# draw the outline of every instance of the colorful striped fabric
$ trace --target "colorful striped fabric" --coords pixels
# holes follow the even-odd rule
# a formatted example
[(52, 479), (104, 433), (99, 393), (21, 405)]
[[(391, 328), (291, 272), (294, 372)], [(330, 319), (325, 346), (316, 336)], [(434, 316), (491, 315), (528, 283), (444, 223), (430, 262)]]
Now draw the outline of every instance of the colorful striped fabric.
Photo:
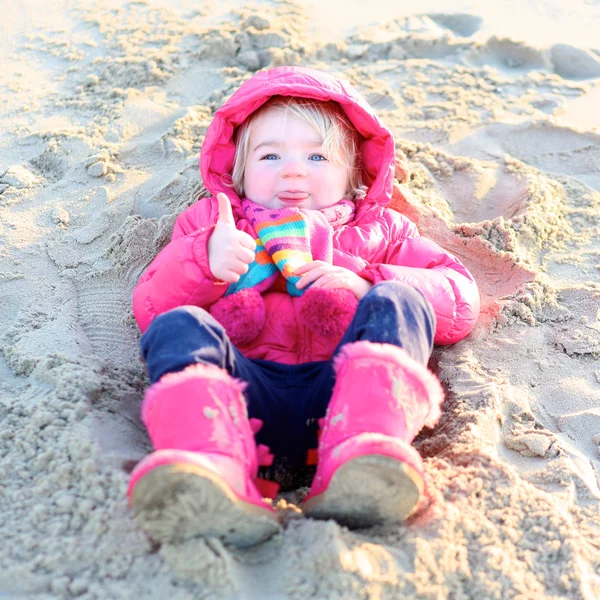
[(348, 201), (343, 201), (324, 211), (298, 209), (294, 208), (270, 209), (245, 199), (242, 204), (245, 215), (256, 231), (255, 239), (257, 244), (255, 259), (249, 266), (248, 272), (240, 277), (237, 283), (230, 285), (226, 295), (257, 286), (268, 279), (273, 283), (280, 272), (285, 279), (287, 291), (293, 296), (300, 296), (306, 290), (300, 290), (296, 286), (301, 277), (293, 275), (295, 269), (313, 260), (332, 261), (332, 239), (333, 229), (328, 218), (328, 214), (335, 215), (337, 220), (341, 211), (347, 214), (348, 222), (352, 217), (355, 207)]

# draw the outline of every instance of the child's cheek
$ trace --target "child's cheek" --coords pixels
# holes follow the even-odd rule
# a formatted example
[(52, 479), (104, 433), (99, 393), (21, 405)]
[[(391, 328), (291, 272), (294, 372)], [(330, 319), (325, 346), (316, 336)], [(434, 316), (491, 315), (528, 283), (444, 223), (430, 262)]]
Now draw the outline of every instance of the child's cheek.
[(270, 169), (261, 165), (248, 170), (246, 174), (245, 183), (246, 190), (251, 190), (253, 195), (257, 198), (264, 198), (273, 195), (275, 186), (274, 183), (275, 177), (271, 169)]
[(271, 166), (267, 163), (258, 170), (256, 174), (256, 185), (264, 190), (268, 189), (272, 187), (277, 178), (275, 171)]

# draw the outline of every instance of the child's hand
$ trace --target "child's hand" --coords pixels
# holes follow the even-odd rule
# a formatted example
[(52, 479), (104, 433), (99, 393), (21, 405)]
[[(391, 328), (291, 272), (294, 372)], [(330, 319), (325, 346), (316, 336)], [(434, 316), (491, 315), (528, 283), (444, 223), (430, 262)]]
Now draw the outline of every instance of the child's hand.
[(215, 278), (228, 283), (234, 283), (238, 281), (241, 275), (248, 271), (248, 265), (254, 261), (256, 244), (253, 238), (247, 233), (237, 229), (235, 223), (230, 202), (225, 193), (218, 193), (217, 197), (219, 212), (219, 217), (214, 230), (208, 241), (208, 254), (210, 270)]
[(371, 288), (372, 284), (355, 273), (345, 268), (332, 265), (319, 260), (310, 262), (295, 269), (293, 275), (302, 275), (301, 280), (295, 285), (299, 289), (303, 289), (311, 283), (313, 288), (334, 289), (346, 289), (352, 292), (358, 300), (362, 299)]

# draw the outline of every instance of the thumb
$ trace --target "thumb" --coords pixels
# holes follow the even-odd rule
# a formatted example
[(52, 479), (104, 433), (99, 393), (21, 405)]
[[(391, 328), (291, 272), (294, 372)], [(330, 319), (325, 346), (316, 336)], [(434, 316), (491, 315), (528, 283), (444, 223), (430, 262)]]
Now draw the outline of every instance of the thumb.
[(218, 221), (223, 223), (230, 224), (235, 226), (235, 221), (233, 216), (231, 204), (226, 194), (222, 193), (218, 193), (217, 196), (219, 214)]

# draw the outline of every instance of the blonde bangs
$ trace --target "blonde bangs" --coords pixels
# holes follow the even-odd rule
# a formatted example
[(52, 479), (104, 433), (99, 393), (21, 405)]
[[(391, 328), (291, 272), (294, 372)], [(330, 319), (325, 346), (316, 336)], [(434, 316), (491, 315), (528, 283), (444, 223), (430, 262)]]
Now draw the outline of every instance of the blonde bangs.
[(259, 115), (271, 108), (280, 108), (290, 112), (310, 125), (320, 136), (323, 141), (323, 148), (327, 158), (337, 165), (347, 167), (349, 175), (349, 183), (346, 192), (349, 199), (354, 200), (365, 197), (367, 188), (362, 183), (359, 149), (360, 145), (360, 136), (338, 104), (332, 101), (324, 102), (303, 98), (275, 96), (248, 117), (237, 129), (234, 135), (236, 150), (232, 175), (232, 187), (241, 198), (244, 194), (243, 181), (246, 164), (249, 153), (249, 143), (252, 124)]

